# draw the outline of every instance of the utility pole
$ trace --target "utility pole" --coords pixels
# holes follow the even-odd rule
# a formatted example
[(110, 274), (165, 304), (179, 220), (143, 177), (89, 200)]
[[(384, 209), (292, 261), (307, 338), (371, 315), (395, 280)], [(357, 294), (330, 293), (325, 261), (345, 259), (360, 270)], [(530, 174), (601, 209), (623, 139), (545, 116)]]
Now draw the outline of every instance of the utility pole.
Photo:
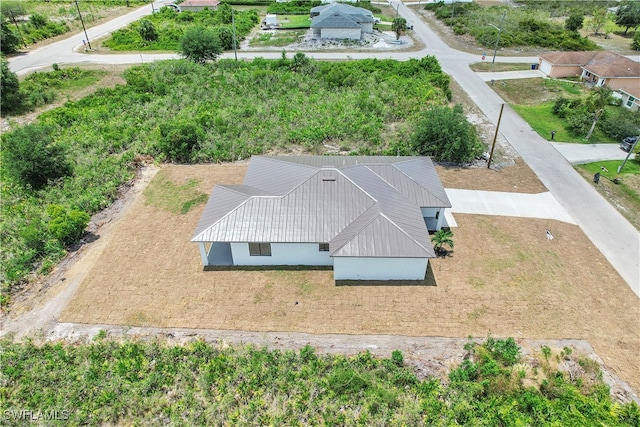
[(638, 144), (640, 140), (640, 136), (639, 134), (638, 138), (635, 143), (631, 146), (627, 155), (625, 159), (622, 164), (618, 167), (617, 172), (619, 174), (626, 163), (631, 154), (633, 153), (635, 148)]
[(79, 1), (75, 0), (76, 7), (79, 15), (87, 42), (88, 46), (89, 46), (89, 50), (92, 50), (92, 48), (87, 34), (85, 25), (79, 8), (78, 2)]
[(13, 22), (16, 27), (17, 31), (19, 35), (23, 45), (24, 45), (25, 49), (28, 48), (28, 47), (22, 35), (18, 24), (17, 23), (12, 10), (10, 9), (9, 8), (9, 12), (11, 16)]
[(232, 22), (233, 36), (233, 40), (234, 56), (236, 62), (237, 60), (237, 55), (236, 36), (236, 30), (235, 25), (234, 10), (232, 6)]
[(498, 121), (496, 127), (496, 129), (493, 140), (489, 158), (488, 161), (487, 167), (489, 170), (491, 163), (495, 146), (499, 130), (499, 128), (503, 111), (504, 107), (505, 104), (503, 103), (500, 110)]
[(490, 25), (497, 29), (498, 29), (498, 33), (494, 49), (494, 53), (492, 61), (491, 70), (493, 71), (496, 55), (502, 29), (502, 27), (506, 14), (506, 10), (505, 10), (502, 17), (500, 22), (500, 26), (498, 27), (492, 24), (488, 24)]

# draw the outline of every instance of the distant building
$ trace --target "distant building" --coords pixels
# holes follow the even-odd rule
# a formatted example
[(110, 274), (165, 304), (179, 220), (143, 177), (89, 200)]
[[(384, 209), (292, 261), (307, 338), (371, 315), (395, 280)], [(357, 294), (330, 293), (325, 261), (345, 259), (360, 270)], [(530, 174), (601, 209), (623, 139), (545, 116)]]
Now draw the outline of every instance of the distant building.
[(310, 15), (312, 19), (311, 27), (314, 39), (341, 39), (360, 40), (363, 33), (372, 33), (375, 20), (372, 12), (366, 9), (356, 7), (339, 3), (331, 3), (329, 4), (312, 8)]
[(181, 11), (192, 11), (197, 12), (206, 9), (213, 10), (217, 9), (217, 7), (221, 2), (218, 0), (186, 0), (178, 5)]

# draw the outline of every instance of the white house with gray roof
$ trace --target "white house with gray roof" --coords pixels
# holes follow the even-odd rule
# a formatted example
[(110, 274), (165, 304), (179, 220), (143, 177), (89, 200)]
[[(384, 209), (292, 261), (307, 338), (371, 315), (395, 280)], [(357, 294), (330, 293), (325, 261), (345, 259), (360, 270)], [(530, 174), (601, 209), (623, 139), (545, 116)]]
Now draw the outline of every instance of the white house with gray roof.
[(444, 209), (451, 205), (431, 160), (424, 157), (339, 156), (253, 156), (242, 185), (216, 185), (213, 190), (192, 238), (199, 245), (203, 266), (333, 266), (334, 280), (424, 280), (429, 258), (436, 257), (430, 239), (429, 230), (441, 229), (444, 221)]
[(373, 13), (369, 10), (340, 3), (331, 3), (329, 4), (312, 8), (310, 14), (312, 21), (311, 27), (314, 39), (345, 39), (360, 40), (363, 33), (373, 33), (374, 18)]

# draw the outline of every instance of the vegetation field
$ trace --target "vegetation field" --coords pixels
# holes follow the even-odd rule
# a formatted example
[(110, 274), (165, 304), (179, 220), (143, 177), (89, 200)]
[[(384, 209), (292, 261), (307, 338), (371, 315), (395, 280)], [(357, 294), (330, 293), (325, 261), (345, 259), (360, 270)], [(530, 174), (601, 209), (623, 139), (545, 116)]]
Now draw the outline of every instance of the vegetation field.
[(233, 48), (234, 25), (237, 41), (242, 40), (259, 23), (258, 11), (253, 9), (233, 12), (232, 7), (227, 4), (222, 4), (215, 10), (205, 10), (197, 12), (185, 11), (178, 13), (169, 8), (163, 8), (158, 12), (133, 23), (125, 28), (115, 31), (108, 39), (103, 42), (103, 46), (115, 51), (159, 51), (164, 50), (177, 51), (187, 28), (196, 26), (209, 28), (214, 30), (221, 42), (223, 49), (228, 50)]
[[(410, 367), (405, 366), (403, 354), (396, 349), (389, 358), (378, 359), (366, 351), (355, 356), (319, 355), (309, 345), (296, 352), (262, 348), (212, 345), (198, 339), (184, 346), (170, 346), (154, 340), (115, 342), (99, 334), (93, 342), (73, 345), (58, 343), (39, 345), (2, 342), (1, 366), (3, 379), (3, 425), (20, 425), (34, 413), (53, 426), (67, 423), (88, 425), (156, 423), (215, 425), (453, 425), (465, 424), (504, 425), (581, 425), (635, 426), (640, 422), (640, 410), (635, 403), (612, 403), (597, 364), (565, 347), (559, 354), (544, 346), (533, 367), (523, 364), (519, 348), (512, 338), (502, 340), (490, 338), (480, 344), (470, 343), (465, 346), (466, 361), (451, 370), (447, 384), (431, 378), (419, 379)], [(560, 360), (572, 360), (575, 366), (570, 374), (557, 369)]]
[(252, 38), (249, 42), (249, 46), (254, 47), (280, 46), (284, 47), (297, 42), (305, 37), (307, 30), (297, 30), (277, 31), (273, 31), (263, 32)]
[[(3, 0), (0, 6), (0, 12), (3, 23), (3, 40), (2, 53), (11, 53), (13, 48), (24, 49), (26, 44), (29, 48), (35, 43), (55, 37), (59, 35), (82, 29), (81, 16), (85, 26), (89, 27), (105, 20), (128, 12), (135, 8), (150, 4), (148, 0), (101, 0), (79, 1), (77, 7), (73, 1), (61, 0), (50, 0), (46, 1), (32, 0)], [(6, 37), (5, 31), (8, 31), (15, 41), (15, 47)]]
[[(172, 61), (133, 67), (124, 72), (127, 84), (110, 89), (101, 89), (91, 96), (43, 113), (34, 123), (3, 134), (3, 162), (14, 167), (2, 167), (2, 276), (4, 300), (9, 289), (34, 269), (45, 272), (64, 254), (76, 227), (84, 227), (82, 223), (71, 221), (82, 212), (92, 214), (109, 205), (118, 196), (118, 188), (133, 177), (138, 156), (150, 156), (158, 161), (179, 162), (220, 162), (244, 158), (267, 151), (295, 149), (316, 152), (328, 144), (345, 152), (382, 153), (412, 149), (404, 142), (428, 107), (447, 105), (450, 96), (449, 79), (432, 56), (407, 62), (368, 60), (339, 63), (320, 63), (298, 54), (293, 58), (274, 61), (256, 60), (250, 63), (223, 61), (202, 66), (185, 61)], [(46, 208), (51, 205), (61, 205), (60, 226), (54, 226)]]

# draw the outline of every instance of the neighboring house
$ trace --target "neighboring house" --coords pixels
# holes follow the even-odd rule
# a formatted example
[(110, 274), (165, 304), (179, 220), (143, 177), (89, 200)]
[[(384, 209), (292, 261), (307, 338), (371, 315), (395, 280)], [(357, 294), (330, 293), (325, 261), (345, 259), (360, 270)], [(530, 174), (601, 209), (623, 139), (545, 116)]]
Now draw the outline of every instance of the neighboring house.
[(372, 33), (375, 20), (372, 12), (366, 9), (356, 7), (339, 3), (331, 3), (329, 4), (312, 8), (310, 15), (312, 19), (311, 27), (314, 39), (343, 39), (360, 40), (363, 33)]
[(640, 86), (633, 86), (635, 87), (622, 88), (612, 93), (615, 97), (621, 100), (621, 105), (633, 111), (640, 109)]
[(550, 77), (558, 78), (565, 77), (578, 77), (588, 83), (599, 86), (606, 86), (613, 90), (640, 87), (640, 63), (613, 52), (603, 51), (584, 51), (582, 52), (558, 52), (541, 55), (539, 61), (539, 69)]
[(438, 230), (444, 225), (444, 210), (451, 205), (431, 160), (425, 157), (340, 156), (253, 156), (242, 185), (215, 185), (191, 241), (199, 243), (203, 266), (282, 266), (286, 265), (333, 266), (334, 280), (424, 280), (429, 258), (435, 257), (428, 230)]
[(186, 0), (178, 5), (181, 11), (192, 11), (197, 12), (206, 9), (215, 10), (220, 3), (220, 0)]

